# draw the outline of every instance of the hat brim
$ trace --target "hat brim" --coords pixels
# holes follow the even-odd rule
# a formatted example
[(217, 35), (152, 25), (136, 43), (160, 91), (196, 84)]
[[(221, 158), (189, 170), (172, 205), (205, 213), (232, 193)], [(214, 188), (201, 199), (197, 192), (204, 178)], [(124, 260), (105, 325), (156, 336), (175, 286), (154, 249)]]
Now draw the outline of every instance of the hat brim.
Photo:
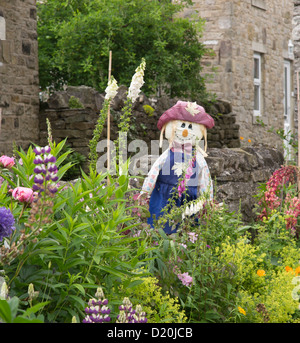
[(198, 105), (195, 103), (191, 103), (183, 101), (178, 101), (175, 105), (163, 113), (158, 122), (157, 126), (160, 131), (165, 124), (166, 124), (170, 121), (175, 120), (187, 121), (204, 125), (207, 129), (211, 129), (214, 125), (214, 119), (210, 115), (206, 113), (203, 107)]

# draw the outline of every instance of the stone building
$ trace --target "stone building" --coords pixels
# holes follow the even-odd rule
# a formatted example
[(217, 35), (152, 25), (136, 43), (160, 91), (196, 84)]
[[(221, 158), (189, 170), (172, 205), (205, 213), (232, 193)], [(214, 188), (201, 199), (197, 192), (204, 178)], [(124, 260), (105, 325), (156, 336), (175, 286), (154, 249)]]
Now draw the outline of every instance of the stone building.
[[(294, 0), (294, 5), (293, 26), (293, 33), (294, 55), (295, 56), (294, 67), (296, 76), (294, 81), (295, 97), (295, 124), (297, 130), (298, 128), (298, 99), (297, 101), (298, 95), (296, 93), (300, 87), (298, 87), (297, 82), (297, 73), (300, 73), (300, 0)], [(299, 92), (300, 94), (300, 89)]]
[[(206, 88), (217, 94), (217, 98), (231, 102), (232, 111), (240, 128), (240, 134), (246, 143), (250, 138), (252, 142), (264, 143), (279, 148), (283, 146), (277, 135), (267, 132), (269, 128), (293, 130), (294, 123), (293, 64), (294, 54), (289, 52), (289, 42), (291, 41), (293, 28), (292, 23), (294, 0), (233, 0), (229, 1), (219, 0), (194, 0), (194, 6), (182, 14), (186, 17), (196, 13), (206, 21), (202, 39), (205, 45), (215, 52), (215, 57), (208, 56), (203, 60), (204, 72), (211, 76)], [(0, 0), (0, 108), (1, 114), (0, 153), (10, 153), (13, 142), (25, 149), (32, 142), (39, 142), (39, 116), (38, 51), (36, 25), (36, 0)], [(257, 119), (266, 124), (266, 129), (257, 123)]]
[(38, 143), (39, 135), (39, 124), (38, 120), (39, 112), (39, 91), (38, 68), (38, 54), (37, 31), (36, 0), (0, 0), (0, 110), (1, 116), (0, 121), (1, 125), (0, 134), (0, 154), (8, 154), (12, 152), (13, 143), (26, 149), (31, 142)]
[[(267, 144), (282, 149), (282, 143), (276, 134), (267, 132), (270, 128), (283, 129), (287, 132), (294, 129), (294, 94), (293, 81), (294, 77), (293, 66), (294, 56), (292, 50), (292, 27), (294, 0), (233, 0), (229, 1), (219, 0), (194, 0), (193, 7), (185, 11), (183, 15), (189, 17), (196, 14), (205, 20), (204, 33), (200, 40), (215, 52), (214, 57), (208, 56), (204, 60), (204, 73), (210, 77), (206, 88), (215, 93), (218, 98), (225, 99), (231, 102), (233, 111), (237, 116), (237, 122), (240, 126), (240, 133), (246, 143), (250, 139), (252, 144), (255, 142)], [(265, 124), (264, 128), (257, 123), (257, 119)]]

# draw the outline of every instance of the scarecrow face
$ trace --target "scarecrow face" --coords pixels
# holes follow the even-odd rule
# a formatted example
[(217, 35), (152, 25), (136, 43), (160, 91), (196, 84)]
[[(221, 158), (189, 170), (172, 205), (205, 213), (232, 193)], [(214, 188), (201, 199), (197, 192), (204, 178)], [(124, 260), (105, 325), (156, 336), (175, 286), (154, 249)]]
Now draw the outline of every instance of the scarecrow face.
[(204, 125), (187, 121), (176, 120), (172, 120), (166, 124), (165, 133), (166, 138), (170, 141), (174, 141), (178, 142), (182, 144), (187, 143), (192, 143), (192, 145), (195, 145), (197, 140), (199, 142), (203, 137), (205, 128)]

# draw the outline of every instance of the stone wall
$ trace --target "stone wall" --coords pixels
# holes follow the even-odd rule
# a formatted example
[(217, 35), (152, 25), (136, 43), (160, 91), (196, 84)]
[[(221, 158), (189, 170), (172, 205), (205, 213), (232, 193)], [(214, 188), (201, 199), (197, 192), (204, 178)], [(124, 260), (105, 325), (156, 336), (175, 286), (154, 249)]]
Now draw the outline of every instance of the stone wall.
[[(257, 192), (259, 183), (266, 182), (274, 171), (282, 165), (284, 161), (282, 153), (274, 148), (247, 142), (248, 146), (240, 147), (239, 125), (236, 124), (236, 117), (232, 112), (231, 105), (225, 101), (217, 101), (210, 109), (209, 113), (215, 118), (215, 127), (208, 131), (208, 155), (206, 159), (213, 179), (216, 183), (216, 197), (219, 202), (225, 202), (229, 207), (230, 211), (236, 211), (240, 208), (245, 222), (250, 221), (256, 217), (253, 211), (255, 202), (254, 196)], [(92, 136), (99, 112), (102, 106), (104, 95), (97, 92), (90, 87), (69, 87), (66, 91), (54, 93), (48, 100), (40, 114), (41, 145), (47, 144), (47, 135), (46, 118), (50, 120), (53, 138), (58, 141), (68, 137), (67, 141), (74, 150), (88, 156), (88, 144)], [(157, 128), (157, 121), (162, 113), (176, 103), (177, 99), (160, 98), (153, 104), (145, 95), (141, 95), (135, 104), (128, 141), (135, 139), (140, 139), (146, 142), (148, 146), (148, 152), (151, 158), (145, 157), (151, 164), (157, 157), (160, 151), (151, 151), (151, 140), (159, 140), (160, 132)], [(117, 139), (118, 125), (118, 119), (124, 103), (126, 88), (122, 86), (111, 107), (111, 140)], [(69, 100), (71, 96), (77, 97), (85, 107), (80, 109), (69, 109)], [(154, 113), (150, 115), (145, 112), (145, 104), (154, 107)], [(101, 138), (106, 140), (106, 125)], [(136, 187), (142, 187), (139, 183)]]
[[(64, 91), (54, 93), (43, 107), (40, 114), (41, 145), (45, 144), (47, 139), (47, 134), (46, 117), (50, 122), (53, 136), (56, 141), (60, 141), (67, 137), (67, 141), (73, 149), (88, 157), (88, 144), (92, 137), (93, 132), (104, 98), (104, 94), (100, 94), (90, 87), (80, 86), (82, 87), (70, 87)], [(128, 143), (133, 140), (138, 139), (142, 140), (147, 143), (149, 153), (151, 149), (151, 142), (155, 140), (159, 142), (160, 132), (157, 127), (158, 120), (162, 113), (176, 103), (177, 99), (170, 99), (166, 97), (159, 98), (156, 102), (151, 102), (143, 93), (135, 103), (130, 124), (130, 129), (128, 135)], [(208, 131), (208, 146), (215, 148), (219, 148), (224, 147), (235, 148), (240, 146), (239, 131), (239, 127), (236, 123), (236, 116), (232, 113), (230, 103), (223, 101), (218, 101), (210, 107), (209, 113), (215, 118), (215, 127)], [(118, 124), (125, 97), (127, 87), (121, 86), (116, 97), (112, 103), (111, 108), (111, 141), (118, 139)], [(71, 96), (76, 97), (85, 107), (81, 109), (69, 109), (69, 100)], [(106, 123), (101, 138), (102, 140), (107, 138)], [(146, 106), (150, 106), (154, 109), (153, 113), (148, 113)]]
[(39, 138), (39, 124), (38, 120), (39, 110), (39, 91), (38, 68), (38, 49), (36, 25), (37, 25), (36, 10), (36, 0), (0, 0), (0, 28), (1, 32), (0, 37), (0, 108), (2, 109), (0, 139), (0, 154), (11, 154), (14, 143), (26, 149), (31, 142), (38, 142)]
[[(258, 202), (256, 196), (259, 190), (259, 184), (267, 182), (274, 171), (282, 166), (284, 162), (283, 154), (277, 150), (263, 145), (258, 145), (241, 148), (208, 148), (206, 159), (214, 185), (214, 197), (217, 202), (225, 204), (229, 211), (238, 213), (241, 210), (241, 218), (244, 223), (250, 223), (256, 220), (256, 205)], [(143, 179), (133, 179), (133, 187), (138, 189), (142, 188)], [(148, 156), (148, 170), (150, 170), (151, 165), (159, 156)]]
[(225, 149), (217, 149), (213, 148), (208, 150), (209, 155), (206, 159), (208, 165), (213, 179), (216, 183), (216, 197), (219, 202), (225, 202), (228, 206), (230, 211), (238, 211), (240, 207), (244, 222), (248, 222), (256, 218), (254, 210), (257, 201), (254, 197), (257, 193), (259, 184), (267, 181), (275, 170), (281, 167), (284, 161), (282, 153), (275, 149), (260, 145), (262, 146), (251, 146), (243, 148), (233, 149), (223, 148)]
[[(194, 0), (193, 7), (183, 12), (183, 16), (189, 17), (198, 11), (197, 15), (205, 20), (204, 30), (201, 40), (206, 46), (214, 51), (215, 56), (208, 55), (203, 61), (203, 73), (209, 76), (207, 84), (208, 90), (215, 92), (218, 98), (228, 100), (232, 105), (233, 112), (237, 114), (237, 122), (240, 126), (240, 132), (242, 136), (253, 141), (282, 149), (282, 143), (275, 134), (266, 131), (271, 128), (280, 129), (284, 128), (283, 104), (284, 59), (293, 62), (294, 55), (288, 53), (288, 44), (292, 37), (293, 0), (235, 0), (231, 1), (217, 0)], [(254, 52), (262, 54), (262, 112), (259, 118), (266, 125), (266, 129), (257, 124), (253, 114), (254, 104), (253, 56)], [(292, 100), (292, 115), (294, 102)]]

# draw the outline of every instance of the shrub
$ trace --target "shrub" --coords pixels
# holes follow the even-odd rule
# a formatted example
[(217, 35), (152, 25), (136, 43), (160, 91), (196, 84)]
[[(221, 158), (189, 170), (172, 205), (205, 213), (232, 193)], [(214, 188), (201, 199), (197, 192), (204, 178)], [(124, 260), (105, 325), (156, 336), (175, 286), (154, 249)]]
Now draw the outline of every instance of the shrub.
[(170, 296), (169, 292), (163, 293), (161, 288), (158, 283), (158, 280), (154, 277), (150, 276), (141, 278), (137, 277), (133, 280), (140, 283), (134, 287), (120, 290), (121, 294), (124, 294), (132, 300), (141, 304), (143, 309), (147, 314), (148, 323), (183, 323), (187, 321), (184, 310), (183, 311), (181, 307), (178, 299)]
[[(16, 229), (13, 235), (5, 238), (5, 245), (2, 245), (1, 255), (2, 267), (9, 281), (8, 285), (12, 296), (17, 296), (22, 300), (26, 299), (26, 291), (29, 284), (33, 282), (39, 294), (38, 302), (50, 301), (43, 309), (46, 322), (70, 322), (72, 317), (81, 313), (85, 305), (83, 300), (90, 295), (88, 289), (93, 289), (103, 282), (108, 289), (126, 277), (130, 279), (132, 271), (144, 264), (139, 256), (146, 252), (146, 246), (134, 237), (126, 237), (123, 233), (124, 223), (130, 228), (136, 226), (134, 219), (131, 215), (131, 208), (127, 203), (124, 195), (128, 193), (129, 176), (122, 175), (114, 179), (110, 178), (110, 184), (106, 184), (107, 174), (100, 175), (91, 171), (89, 176), (82, 172), (82, 178), (73, 185), (66, 187), (60, 186), (55, 196), (49, 193), (41, 192), (41, 196), (31, 204), (22, 203), (7, 196), (8, 183), (12, 188), (17, 187), (17, 182), (34, 189), (36, 178), (35, 168), (43, 168), (44, 164), (37, 165), (33, 163), (37, 158), (32, 148), (28, 148), (28, 153), (18, 152), (23, 162), (17, 161), (15, 166), (4, 174), (5, 181), (0, 193), (1, 206), (10, 207), (14, 217), (18, 218), (15, 223)], [(63, 147), (64, 141), (51, 147), (51, 156), (56, 157)], [(68, 163), (58, 170), (57, 175), (59, 180), (72, 164)], [(58, 168), (69, 152), (66, 152), (55, 160)], [(45, 180), (51, 173), (48, 169), (45, 173)]]

